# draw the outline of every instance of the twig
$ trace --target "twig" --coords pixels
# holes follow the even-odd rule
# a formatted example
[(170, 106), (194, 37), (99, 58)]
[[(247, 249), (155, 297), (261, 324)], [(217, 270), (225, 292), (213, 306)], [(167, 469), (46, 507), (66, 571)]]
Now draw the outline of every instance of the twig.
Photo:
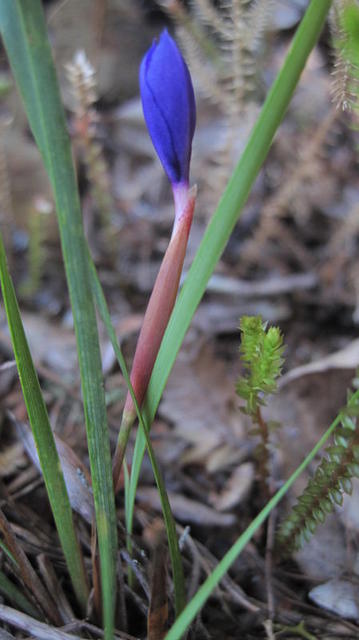
[[(227, 574), (222, 580), (221, 584), (230, 595), (232, 600), (236, 602), (246, 610), (255, 613), (259, 612), (262, 609), (258, 605), (251, 601), (242, 589), (235, 583), (232, 580)], [(186, 538), (186, 544), (189, 545), (192, 551), (192, 543), (198, 550), (198, 555), (200, 563), (204, 571), (205, 571), (208, 575), (217, 564), (217, 560), (204, 545), (198, 542), (195, 543), (189, 534)], [(209, 562), (210, 567), (207, 566)]]
[(135, 559), (132, 559), (126, 550), (122, 548), (121, 555), (123, 559), (131, 568), (135, 575), (145, 594), (148, 601), (150, 600), (150, 591), (148, 583), (144, 576), (139, 564)]
[[(104, 635), (103, 631), (94, 626), (83, 621), (75, 621), (67, 625), (61, 629), (57, 629), (42, 622), (40, 622), (29, 616), (10, 607), (0, 604), (0, 620), (21, 630), (39, 640), (85, 640), (82, 637), (68, 633), (62, 629), (70, 630), (76, 628), (81, 628), (96, 634), (101, 639)], [(126, 633), (120, 635), (116, 634), (113, 640), (136, 640), (136, 638)]]
[(194, 541), (188, 533), (187, 534), (184, 539), (184, 546), (187, 546), (192, 558), (191, 569), (191, 575), (188, 590), (188, 600), (190, 601), (195, 594), (199, 587), (201, 571), (201, 560), (199, 551)]
[[(63, 627), (63, 631), (67, 631), (78, 630), (85, 631), (98, 636), (100, 638), (104, 638), (104, 631), (96, 626), (83, 620), (75, 620)], [(114, 640), (139, 640), (131, 635), (122, 631), (121, 630), (121, 635), (115, 634)], [(72, 635), (71, 638), (75, 638)]]
[(72, 621), (75, 617), (71, 607), (64, 592), (61, 584), (55, 572), (53, 565), (49, 559), (45, 554), (40, 554), (37, 558), (41, 574), (49, 592), (52, 593), (56, 600), (57, 606), (64, 623)]
[(38, 621), (33, 618), (10, 607), (0, 604), (0, 620), (19, 629), (20, 629), (40, 640), (84, 640), (81, 637), (68, 634), (60, 630)]
[(33, 595), (47, 617), (56, 624), (61, 625), (62, 620), (54, 603), (45, 589), (31, 565), (27, 557), (22, 548), (19, 544), (10, 525), (0, 508), (0, 530), (3, 534), (6, 545), (14, 557), (18, 565), (21, 576), (25, 584)]
[(273, 631), (273, 627), (272, 620), (270, 619), (268, 619), (264, 621), (263, 626), (265, 630), (267, 636), (267, 640), (275, 640), (275, 637)]

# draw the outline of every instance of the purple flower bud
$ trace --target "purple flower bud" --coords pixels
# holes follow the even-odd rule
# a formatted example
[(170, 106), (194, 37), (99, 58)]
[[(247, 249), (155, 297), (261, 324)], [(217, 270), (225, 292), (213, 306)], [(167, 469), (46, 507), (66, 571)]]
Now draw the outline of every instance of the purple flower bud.
[(144, 116), (153, 144), (168, 177), (173, 185), (181, 183), (188, 184), (192, 140), (195, 128), (196, 110), (193, 88), (188, 68), (175, 42), (165, 29), (158, 42), (154, 41), (151, 47), (143, 58), (140, 69), (140, 87)]

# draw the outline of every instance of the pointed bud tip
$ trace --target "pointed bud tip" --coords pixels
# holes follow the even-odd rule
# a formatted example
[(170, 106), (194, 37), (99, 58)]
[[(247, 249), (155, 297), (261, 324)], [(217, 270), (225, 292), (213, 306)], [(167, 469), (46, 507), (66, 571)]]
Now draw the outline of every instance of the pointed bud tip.
[(161, 35), (159, 40), (154, 42), (143, 58), (140, 69), (140, 89), (144, 115), (150, 136), (159, 158), (170, 181), (173, 185), (189, 183), (189, 168), (192, 144), (196, 118), (196, 108), (192, 82), (188, 68), (175, 42), (165, 29)]

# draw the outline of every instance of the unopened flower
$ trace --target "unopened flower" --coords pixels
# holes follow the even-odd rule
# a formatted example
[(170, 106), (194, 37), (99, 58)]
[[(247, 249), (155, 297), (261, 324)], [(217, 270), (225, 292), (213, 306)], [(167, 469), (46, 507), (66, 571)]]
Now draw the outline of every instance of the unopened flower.
[(172, 185), (184, 183), (188, 186), (192, 142), (196, 119), (196, 109), (193, 88), (188, 68), (175, 42), (165, 29), (159, 40), (154, 42), (144, 57), (140, 69), (140, 87), (144, 116), (153, 144), (166, 173)]

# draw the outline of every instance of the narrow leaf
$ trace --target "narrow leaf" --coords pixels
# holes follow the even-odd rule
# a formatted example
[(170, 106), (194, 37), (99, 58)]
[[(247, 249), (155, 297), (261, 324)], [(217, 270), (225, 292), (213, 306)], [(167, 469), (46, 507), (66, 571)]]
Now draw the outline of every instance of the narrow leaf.
[(4, 245), (0, 234), (0, 276), (2, 292), (16, 361), (24, 397), (31, 426), (45, 483), (50, 503), (60, 540), (76, 595), (85, 614), (89, 592), (83, 561), (74, 526), (71, 508), (55, 443), (41, 389), (26, 338), (12, 282), (7, 267)]

